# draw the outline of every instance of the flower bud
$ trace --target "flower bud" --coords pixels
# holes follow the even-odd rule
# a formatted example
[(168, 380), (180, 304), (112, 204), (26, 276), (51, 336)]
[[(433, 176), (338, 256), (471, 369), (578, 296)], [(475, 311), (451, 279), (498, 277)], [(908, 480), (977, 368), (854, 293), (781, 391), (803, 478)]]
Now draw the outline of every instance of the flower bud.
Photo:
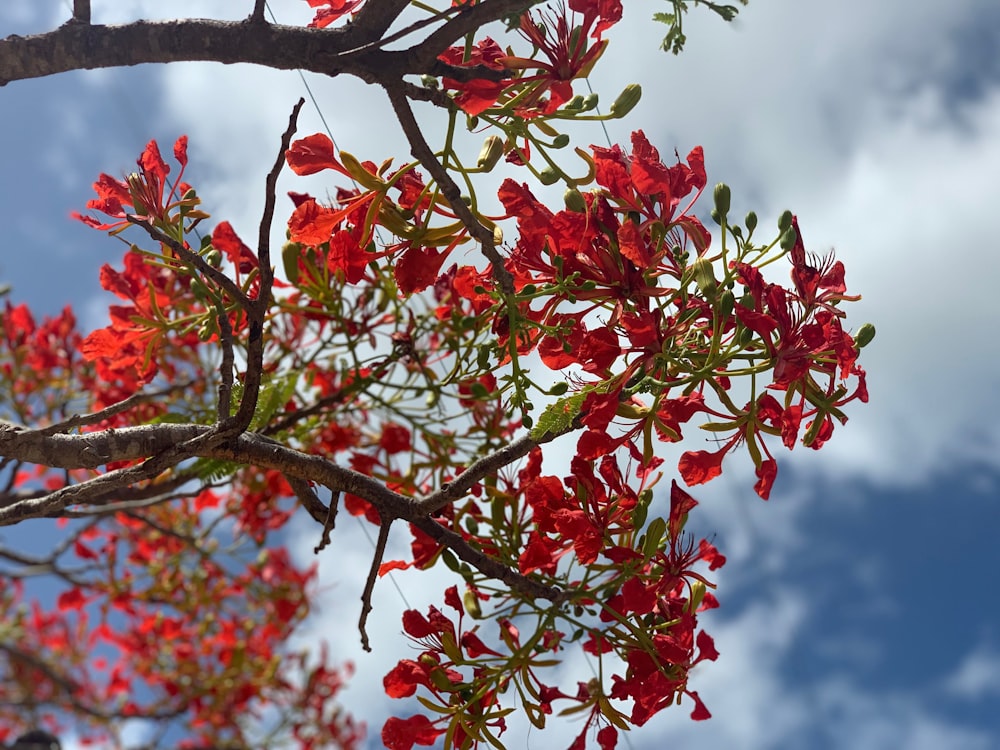
[(584, 96), (577, 94), (564, 105), (563, 109), (574, 111), (582, 109), (584, 104)]
[(876, 330), (873, 324), (869, 323), (864, 323), (858, 330), (854, 338), (858, 350), (862, 349), (870, 343), (874, 338), (876, 334)]
[(565, 148), (570, 142), (570, 135), (563, 133), (559, 133), (553, 138), (552, 148), (558, 149)]
[(582, 110), (587, 111), (594, 109), (597, 106), (599, 98), (597, 93), (592, 92), (584, 96)]
[(795, 244), (796, 240), (796, 231), (790, 226), (782, 232), (779, 243), (782, 249), (789, 252)]
[(568, 211), (576, 213), (586, 213), (587, 209), (586, 200), (580, 191), (574, 187), (570, 187), (564, 193), (564, 203)]
[(732, 314), (735, 306), (735, 296), (731, 290), (727, 290), (720, 296), (719, 307), (719, 320), (723, 322), (728, 320)]
[(724, 183), (718, 183), (714, 189), (714, 197), (715, 207), (719, 214), (723, 219), (728, 215), (731, 204), (731, 191), (729, 186)]
[(785, 210), (780, 216), (778, 220), (778, 229), (783, 232), (790, 228), (792, 223), (793, 215), (790, 210)]
[(750, 233), (754, 231), (757, 225), (758, 217), (754, 211), (749, 211), (745, 218), (745, 225)]
[(634, 108), (641, 98), (641, 85), (632, 83), (628, 85), (611, 105), (610, 110), (611, 117), (620, 118), (626, 115)]
[(299, 260), (301, 252), (301, 245), (297, 243), (288, 242), (283, 245), (281, 254), (283, 267), (286, 276), (290, 283), (294, 285), (298, 283), (300, 277)]
[(560, 177), (559, 173), (550, 166), (547, 166), (540, 171), (538, 177), (540, 181), (543, 185), (551, 185), (559, 181)]
[(714, 297), (718, 287), (718, 283), (715, 278), (712, 264), (708, 259), (701, 257), (696, 260), (691, 266), (693, 273), (695, 282), (701, 292), (708, 298)]
[(482, 170), (488, 172), (492, 170), (503, 155), (504, 151), (504, 142), (502, 138), (494, 134), (487, 137), (484, 142), (477, 160), (477, 167)]
[(553, 384), (549, 390), (549, 395), (559, 396), (565, 394), (568, 390), (569, 384), (565, 381), (560, 381)]
[(466, 590), (462, 597), (463, 604), (468, 614), (475, 619), (480, 619), (483, 615), (480, 603), (477, 595), (472, 590)]

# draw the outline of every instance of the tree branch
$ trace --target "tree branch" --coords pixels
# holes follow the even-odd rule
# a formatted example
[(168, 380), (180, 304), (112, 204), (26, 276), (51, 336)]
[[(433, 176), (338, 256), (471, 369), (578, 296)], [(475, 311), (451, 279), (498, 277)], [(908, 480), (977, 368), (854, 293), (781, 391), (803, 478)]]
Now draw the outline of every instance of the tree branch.
[(366, 629), (368, 615), (372, 610), (371, 598), (378, 574), (384, 555), (392, 520), (380, 515), (380, 523), (378, 536), (373, 554), (372, 561), (364, 589), (361, 597), (362, 608), (359, 620), (359, 628), (362, 646), (367, 653), (372, 651)]
[(436, 541), (452, 550), (458, 557), (489, 577), (502, 581), (513, 590), (530, 597), (545, 599), (558, 604), (568, 599), (568, 592), (553, 586), (547, 586), (515, 571), (471, 546), (457, 533), (446, 528), (431, 518), (424, 517), (410, 523)]
[(483, 225), (462, 198), (460, 188), (430, 148), (411, 109), (402, 85), (397, 81), (381, 81), (411, 148), (411, 154), (426, 168), (438, 185), (451, 208), (466, 227), (472, 237), (479, 241), (483, 253), (492, 264), (492, 273), (504, 294), (513, 295), (515, 291), (512, 278), (495, 246), (493, 230)]

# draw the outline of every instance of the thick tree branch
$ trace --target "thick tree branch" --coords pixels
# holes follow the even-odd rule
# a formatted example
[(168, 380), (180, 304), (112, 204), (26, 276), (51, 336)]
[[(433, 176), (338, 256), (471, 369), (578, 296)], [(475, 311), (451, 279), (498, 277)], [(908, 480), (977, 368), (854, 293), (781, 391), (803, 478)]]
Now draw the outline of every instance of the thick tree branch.
[(12, 35), (0, 42), (0, 86), (13, 81), (49, 76), (74, 70), (130, 66), (147, 63), (210, 61), (227, 64), (242, 63), (258, 64), (280, 70), (305, 70), (328, 75), (365, 72), (364, 68), (352, 62), (344, 53), (359, 45), (349, 28), (326, 30), (256, 23), (251, 21), (233, 22), (193, 19), (162, 22), (139, 21), (125, 25), (88, 25), (80, 23), (67, 24), (51, 32), (24, 37)]
[(23, 37), (15, 34), (0, 41), (0, 85), (72, 71), (161, 63), (206, 61), (227, 64), (248, 63), (280, 70), (299, 70), (334, 76), (344, 73), (372, 82), (389, 76), (399, 78), (407, 74), (435, 74), (438, 55), (449, 45), (485, 24), (521, 11), (539, 0), (487, 0), (457, 13), (409, 50), (397, 51), (381, 50), (376, 44), (407, 2), (396, 0), (369, 3), (354, 23), (328, 30), (263, 23), (261, 3), (256, 3), (252, 15), (242, 22), (190, 19), (159, 22), (139, 21), (123, 25), (95, 25), (90, 23), (89, 3), (76, 0), (73, 21), (50, 32)]

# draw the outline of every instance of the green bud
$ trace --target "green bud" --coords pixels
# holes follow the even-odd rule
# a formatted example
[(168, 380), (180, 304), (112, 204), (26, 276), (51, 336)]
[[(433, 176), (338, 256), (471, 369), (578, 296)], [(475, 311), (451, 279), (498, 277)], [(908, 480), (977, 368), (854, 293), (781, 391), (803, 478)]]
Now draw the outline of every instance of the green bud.
[(796, 233), (793, 228), (789, 226), (788, 228), (783, 231), (780, 240), (780, 247), (786, 251), (790, 251), (796, 242)]
[(560, 177), (560, 174), (550, 166), (547, 166), (540, 171), (538, 177), (543, 185), (551, 185), (559, 181)]
[(714, 207), (710, 212), (710, 216), (715, 223), (721, 226), (723, 222), (723, 215)]
[(463, 595), (462, 600), (467, 613), (472, 617), (479, 620), (482, 616), (482, 609), (477, 595), (472, 590), (466, 590)]
[(283, 245), (282, 250), (282, 261), (285, 274), (291, 284), (297, 284), (300, 278), (299, 259), (301, 251), (301, 244), (288, 242)]
[(566, 147), (570, 142), (570, 135), (563, 133), (559, 133), (553, 140), (552, 147), (556, 149), (561, 149)]
[(584, 97), (581, 95), (576, 95), (564, 105), (564, 109), (573, 111), (582, 110), (584, 103)]
[(714, 189), (714, 197), (715, 207), (719, 214), (724, 218), (728, 215), (731, 204), (731, 191), (729, 186), (724, 183), (718, 183)]
[(858, 350), (862, 349), (870, 343), (874, 338), (876, 334), (876, 330), (874, 325), (870, 323), (864, 323), (858, 330), (854, 338)]
[(428, 675), (432, 684), (439, 690), (443, 692), (451, 692), (455, 687), (444, 670), (440, 668), (433, 668)]
[(564, 193), (564, 203), (568, 211), (579, 213), (585, 213), (587, 209), (586, 201), (581, 191), (574, 187), (570, 187)]
[(595, 108), (598, 104), (599, 97), (597, 93), (593, 92), (584, 96), (582, 111), (588, 111)]
[(553, 384), (549, 390), (549, 394), (555, 396), (559, 396), (565, 394), (568, 390), (569, 384), (565, 381), (560, 381)]
[(610, 113), (612, 117), (619, 118), (623, 117), (629, 113), (636, 105), (640, 100), (642, 91), (640, 84), (629, 84), (612, 104), (610, 108)]
[(701, 257), (696, 260), (691, 266), (694, 276), (695, 282), (701, 292), (709, 299), (713, 298), (718, 288), (718, 283), (715, 278), (712, 264), (708, 259)]
[(745, 225), (750, 233), (754, 233), (753, 232), (757, 224), (758, 218), (754, 211), (750, 211), (746, 214), (745, 221)]
[(793, 215), (790, 210), (785, 210), (780, 216), (778, 220), (778, 229), (783, 232), (790, 228), (792, 223)]
[(738, 333), (736, 337), (736, 342), (741, 349), (745, 349), (751, 342), (753, 340), (754, 334), (753, 330), (745, 326), (741, 325)]
[(724, 321), (728, 320), (732, 314), (735, 306), (735, 297), (732, 291), (728, 290), (721, 295), (719, 303), (719, 320)]
[(221, 267), (222, 257), (222, 253), (213, 247), (205, 253), (204, 258), (208, 264), (216, 268)]
[(440, 85), (438, 80), (436, 77), (425, 74), (420, 76), (421, 82), (424, 88), (435, 90), (439, 89)]
[(487, 137), (484, 142), (477, 160), (477, 167), (482, 170), (487, 172), (491, 171), (502, 157), (504, 152), (504, 142), (502, 138), (494, 134)]

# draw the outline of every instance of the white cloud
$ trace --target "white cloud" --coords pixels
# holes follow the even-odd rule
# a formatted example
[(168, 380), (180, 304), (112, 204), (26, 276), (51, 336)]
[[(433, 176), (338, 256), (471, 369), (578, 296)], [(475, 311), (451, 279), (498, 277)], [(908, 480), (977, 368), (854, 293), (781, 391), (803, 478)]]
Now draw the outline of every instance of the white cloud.
[(959, 698), (974, 700), (985, 700), (1000, 694), (1000, 655), (995, 648), (984, 644), (973, 649), (957, 667), (954, 673), (945, 680), (945, 690), (950, 694)]

